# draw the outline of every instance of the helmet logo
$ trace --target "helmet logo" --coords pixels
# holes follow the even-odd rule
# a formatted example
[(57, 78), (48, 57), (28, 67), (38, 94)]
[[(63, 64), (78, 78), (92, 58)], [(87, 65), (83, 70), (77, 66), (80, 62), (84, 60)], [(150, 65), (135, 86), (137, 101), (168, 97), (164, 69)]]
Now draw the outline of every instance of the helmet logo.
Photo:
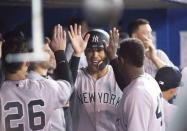
[(96, 42), (95, 43), (99, 41), (99, 37), (96, 35), (95, 34), (92, 38), (92, 42)]

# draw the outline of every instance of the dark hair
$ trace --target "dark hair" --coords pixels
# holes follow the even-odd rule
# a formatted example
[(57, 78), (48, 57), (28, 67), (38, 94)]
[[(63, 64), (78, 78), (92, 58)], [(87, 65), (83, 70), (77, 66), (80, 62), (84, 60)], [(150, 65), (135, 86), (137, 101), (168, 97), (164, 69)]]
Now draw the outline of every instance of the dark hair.
[(3, 65), (5, 69), (6, 72), (12, 73), (16, 73), (16, 71), (20, 69), (22, 64), (22, 62), (16, 62), (8, 63), (6, 60), (6, 56), (11, 53), (11, 54), (22, 53), (28, 52), (27, 46), (26, 45), (26, 41), (22, 32), (11, 32), (7, 34), (5, 38), (5, 42), (3, 43), (2, 50), (2, 59)]
[(141, 18), (140, 18), (136, 20), (131, 22), (128, 26), (128, 33), (131, 38), (132, 36), (132, 35), (139, 27), (141, 25), (149, 24), (149, 21), (145, 19)]
[(144, 62), (144, 49), (143, 44), (140, 40), (133, 38), (127, 38), (129, 39), (122, 40), (120, 43), (120, 48), (118, 52), (119, 57), (123, 57), (121, 58), (125, 59), (125, 61), (134, 66), (138, 67), (142, 67)]

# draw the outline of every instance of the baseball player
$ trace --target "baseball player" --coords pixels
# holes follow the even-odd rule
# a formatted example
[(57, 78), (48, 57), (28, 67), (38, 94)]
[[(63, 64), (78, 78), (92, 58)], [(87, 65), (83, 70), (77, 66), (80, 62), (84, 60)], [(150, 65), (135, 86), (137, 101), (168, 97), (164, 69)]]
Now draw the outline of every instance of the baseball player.
[(165, 116), (164, 117), (166, 127), (167, 129), (169, 125), (170, 127), (170, 123), (173, 115), (176, 111), (177, 110), (177, 106), (173, 104), (170, 104), (168, 101), (175, 96), (177, 91), (177, 87), (179, 87), (180, 86), (182, 74), (181, 73), (178, 69), (171, 67), (164, 67), (159, 69), (155, 77), (156, 80), (159, 85), (163, 95), (164, 101), (164, 112)]
[[(93, 29), (86, 34), (85, 38), (88, 38), (88, 34), (90, 35), (87, 46), (80, 48), (76, 48), (73, 46), (75, 52), (73, 57), (77, 56), (76, 53), (78, 50), (82, 49), (82, 52), (86, 47), (85, 54), (87, 59), (88, 65), (87, 67), (82, 69), (78, 70), (77, 75), (75, 82), (75, 91), (71, 100), (72, 112), (73, 127), (73, 131), (116, 131), (115, 122), (116, 114), (116, 110), (119, 104), (122, 94), (122, 92), (118, 86), (116, 81), (112, 67), (108, 63), (108, 59), (105, 52), (104, 47), (104, 40), (108, 43), (110, 38), (108, 33), (101, 29)], [(83, 45), (80, 43), (84, 43), (83, 39), (81, 36), (81, 27), (77, 27), (75, 24), (74, 29), (71, 25), (69, 34), (71, 41), (73, 45)]]
[(61, 73), (58, 75), (59, 80), (57, 81), (47, 79), (35, 80), (31, 80), (26, 78), (27, 71), (29, 63), (25, 61), (21, 62), (7, 63), (5, 59), (8, 53), (22, 53), (27, 52), (26, 43), (22, 36), (18, 35), (9, 36), (5, 41), (5, 44), (3, 44), (3, 53), (2, 57), (3, 63), (5, 67), (5, 72), (6, 79), (3, 84), (0, 90), (0, 131), (29, 131), (33, 130), (42, 131), (46, 131), (50, 129), (50, 125), (49, 121), (51, 116), (55, 110), (62, 107), (66, 104), (69, 99), (73, 89), (69, 82), (65, 81), (61, 79), (65, 76), (67, 79), (71, 79), (71, 75), (62, 73), (61, 68), (66, 69), (64, 70), (69, 70), (69, 67), (67, 65), (64, 52), (66, 42), (60, 38), (65, 38), (65, 34), (64, 34), (61, 26), (55, 29), (59, 32), (59, 35), (55, 34), (57, 42), (53, 42), (51, 45), (55, 53), (55, 57), (57, 61), (57, 73)]
[[(122, 75), (123, 73), (123, 78), (126, 78), (128, 85), (124, 88), (123, 93), (123, 95), (118, 108), (118, 113), (116, 122), (116, 126), (118, 130), (119, 131), (164, 131), (165, 129), (165, 124), (163, 118), (163, 106), (162, 102), (163, 102), (161, 91), (156, 81), (148, 74), (144, 73), (143, 65), (144, 59), (144, 49), (143, 44), (140, 40), (136, 39), (129, 38), (129, 39), (121, 41), (120, 48), (118, 53), (119, 65)], [(112, 47), (116, 47), (113, 44)]]
[(155, 77), (157, 70), (165, 66), (170, 66), (174, 67), (174, 65), (170, 60), (166, 54), (163, 50), (157, 49), (156, 48), (153, 42), (152, 29), (148, 20), (140, 18), (139, 19), (132, 21), (128, 26), (128, 32), (129, 36), (133, 38), (137, 38), (141, 40), (143, 42), (145, 49), (146, 53), (144, 54), (146, 55), (144, 65), (145, 72), (150, 74), (151, 76)]
[[(30, 69), (28, 76), (26, 76), (30, 79), (38, 80), (47, 79), (52, 79), (51, 77), (47, 75), (48, 71), (52, 66), (53, 63), (54, 65), (55, 60), (53, 51), (50, 49), (49, 44), (50, 41), (47, 39), (45, 39), (45, 41), (43, 49), (46, 53), (48, 53), (50, 57), (49, 58), (47, 61), (37, 62), (32, 62), (30, 65), (31, 71)], [(53, 131), (66, 131), (66, 125), (64, 115), (64, 111), (62, 107), (61, 109), (59, 109), (55, 110), (53, 114), (50, 119), (50, 130)], [(62, 27), (58, 25), (54, 27), (54, 32), (53, 35), (55, 34), (60, 35), (58, 34), (59, 32), (57, 31), (59, 27), (60, 28)], [(52, 42), (60, 42), (56, 40), (56, 41), (54, 40), (56, 36), (53, 36)], [(63, 40), (63, 37), (60, 39), (58, 40)], [(56, 31), (55, 28), (57, 28), (57, 29)]]

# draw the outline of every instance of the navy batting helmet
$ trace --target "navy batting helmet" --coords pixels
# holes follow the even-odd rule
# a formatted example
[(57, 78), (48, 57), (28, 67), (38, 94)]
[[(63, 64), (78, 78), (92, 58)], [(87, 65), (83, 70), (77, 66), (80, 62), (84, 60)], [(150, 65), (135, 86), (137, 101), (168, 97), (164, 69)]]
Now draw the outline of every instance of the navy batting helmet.
[(105, 31), (101, 29), (94, 29), (92, 30), (87, 32), (86, 34), (88, 34), (89, 32), (90, 35), (86, 49), (93, 48), (104, 48), (104, 44), (103, 40), (104, 41), (107, 43), (109, 43), (109, 34)]
[[(103, 48), (104, 50), (104, 43), (108, 44), (109, 42), (109, 38), (110, 38), (109, 34), (105, 31), (101, 29), (94, 29), (92, 30), (87, 32), (85, 36), (89, 33), (90, 35), (86, 49), (86, 51), (90, 52), (89, 51), (90, 49), (92, 50), (94, 48), (98, 49), (99, 47), (99, 49)], [(109, 62), (109, 59), (106, 57), (103, 61), (103, 62), (98, 65), (98, 69), (100, 70), (104, 69)]]

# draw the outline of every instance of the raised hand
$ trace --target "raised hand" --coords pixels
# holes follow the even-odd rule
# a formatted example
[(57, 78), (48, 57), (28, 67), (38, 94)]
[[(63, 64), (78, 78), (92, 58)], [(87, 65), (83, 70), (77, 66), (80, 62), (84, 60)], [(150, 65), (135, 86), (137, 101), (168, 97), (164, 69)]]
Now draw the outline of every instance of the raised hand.
[(117, 51), (119, 43), (119, 32), (116, 28), (112, 28), (114, 29), (110, 30), (110, 39), (108, 47), (107, 44), (104, 40), (105, 44), (105, 48), (108, 56), (110, 60), (111, 60), (117, 57)]
[(152, 39), (145, 37), (144, 37), (143, 41), (145, 48), (145, 53), (146, 57), (153, 60), (153, 59), (157, 58), (156, 49), (153, 43)]
[(68, 31), (69, 36), (71, 41), (72, 46), (74, 50), (74, 55), (78, 57), (82, 56), (81, 55), (84, 51), (87, 45), (88, 40), (90, 36), (88, 33), (83, 40), (81, 33), (81, 28), (80, 24), (78, 27), (77, 24), (74, 24), (74, 28), (71, 24), (70, 27), (70, 31)]
[(53, 34), (51, 44), (52, 49), (54, 52), (58, 50), (64, 50), (65, 52), (66, 46), (66, 32), (65, 32), (60, 24), (59, 24), (55, 26), (53, 30)]

